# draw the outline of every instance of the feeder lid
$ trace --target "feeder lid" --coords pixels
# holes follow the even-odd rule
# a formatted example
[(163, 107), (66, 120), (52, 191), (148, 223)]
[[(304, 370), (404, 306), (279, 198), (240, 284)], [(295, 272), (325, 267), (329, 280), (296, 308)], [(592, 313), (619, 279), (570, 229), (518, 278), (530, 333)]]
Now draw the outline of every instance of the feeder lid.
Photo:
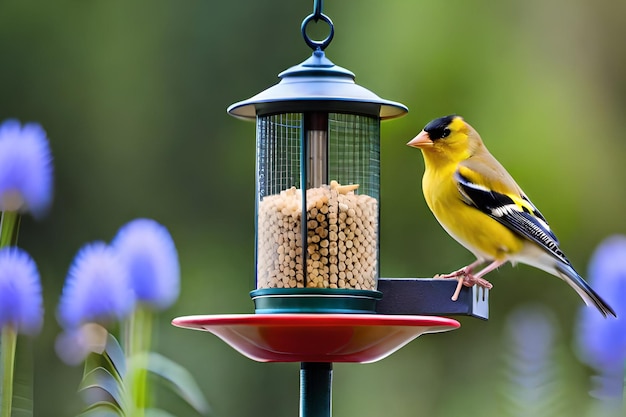
[(350, 71), (334, 64), (327, 58), (322, 50), (318, 49), (313, 52), (312, 56), (300, 64), (292, 67), (279, 74), (280, 82), (250, 98), (233, 104), (227, 109), (228, 113), (236, 117), (247, 119), (254, 119), (258, 115), (264, 115), (277, 113), (315, 111), (347, 113), (357, 113), (380, 117), (384, 120), (402, 116), (408, 112), (408, 108), (400, 103), (387, 100), (381, 98), (369, 90), (355, 83), (355, 75)]

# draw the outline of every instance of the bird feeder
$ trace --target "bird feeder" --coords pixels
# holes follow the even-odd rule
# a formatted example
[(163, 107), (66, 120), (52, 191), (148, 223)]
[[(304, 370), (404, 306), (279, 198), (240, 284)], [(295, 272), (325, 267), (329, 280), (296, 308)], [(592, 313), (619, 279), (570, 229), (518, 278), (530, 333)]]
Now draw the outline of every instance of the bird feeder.
[[(255, 288), (250, 294), (254, 302), (255, 314), (202, 315), (181, 317), (172, 320), (175, 326), (212, 332), (248, 358), (262, 362), (300, 362), (300, 417), (330, 417), (332, 369), (333, 362), (366, 363), (381, 360), (422, 334), (448, 331), (460, 327), (458, 322), (441, 314), (471, 315), (487, 318), (485, 291), (481, 296), (473, 289), (463, 288), (457, 302), (450, 301), (456, 281), (409, 278), (391, 279), (379, 278), (380, 182), (380, 122), (405, 115), (408, 110), (403, 104), (383, 99), (356, 83), (352, 72), (331, 62), (323, 53), (335, 34), (332, 20), (322, 13), (322, 0), (314, 0), (314, 12), (303, 20), (301, 30), (305, 41), (314, 52), (305, 61), (280, 73), (278, 83), (248, 99), (231, 105), (227, 113), (239, 118), (256, 121), (256, 271)], [(311, 21), (326, 23), (331, 31), (325, 40), (315, 42), (306, 33)]]
[[(355, 82), (355, 74), (332, 63), (323, 52), (333, 38), (333, 26), (329, 18), (320, 13), (308, 16), (302, 23), (302, 33), (306, 42), (313, 50), (311, 57), (279, 74), (279, 83), (246, 100), (231, 105), (227, 110), (232, 116), (256, 121), (256, 290), (251, 293), (258, 312), (287, 312), (292, 310), (313, 312), (374, 311), (375, 301), (382, 296), (377, 290), (379, 271), (380, 145), (380, 121), (404, 115), (408, 110), (403, 104), (383, 99)], [(306, 30), (311, 20), (322, 20), (330, 26), (330, 33), (324, 41), (314, 41), (308, 37)]]

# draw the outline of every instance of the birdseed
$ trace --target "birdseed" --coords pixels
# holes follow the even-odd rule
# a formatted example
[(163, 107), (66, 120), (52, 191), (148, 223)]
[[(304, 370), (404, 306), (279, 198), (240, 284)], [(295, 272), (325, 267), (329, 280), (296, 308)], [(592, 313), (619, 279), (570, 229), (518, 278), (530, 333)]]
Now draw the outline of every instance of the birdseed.
[(258, 217), (257, 288), (342, 288), (375, 290), (377, 273), (377, 233), (378, 213), (377, 200), (371, 196), (353, 193), (359, 185), (340, 186), (335, 180), (329, 185), (307, 190), (306, 251), (303, 252), (301, 223), (302, 213), (302, 191), (293, 187), (278, 194), (267, 196), (259, 203)]

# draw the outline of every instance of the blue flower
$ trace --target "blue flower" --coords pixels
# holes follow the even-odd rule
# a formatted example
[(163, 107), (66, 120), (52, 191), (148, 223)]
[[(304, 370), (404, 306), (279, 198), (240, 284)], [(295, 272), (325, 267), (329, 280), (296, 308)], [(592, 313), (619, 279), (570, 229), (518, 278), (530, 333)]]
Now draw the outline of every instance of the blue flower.
[(75, 328), (84, 323), (92, 322), (105, 324), (111, 321), (124, 319), (132, 310), (134, 306), (134, 295), (128, 285), (127, 273), (115, 251), (102, 242), (95, 242), (84, 246), (77, 254), (70, 268), (58, 307), (58, 317), (61, 324), (67, 329)]
[(43, 304), (40, 277), (35, 262), (27, 253), (15, 247), (7, 247), (0, 250), (0, 327), (10, 326), (19, 333), (33, 335), (40, 331), (43, 321)]
[(39, 124), (29, 123), (22, 126), (15, 120), (8, 120), (0, 125), (0, 211), (8, 211), (31, 212), (34, 216), (39, 217), (49, 208), (52, 198), (52, 159), (48, 141), (45, 132)]
[[(604, 318), (593, 309), (583, 308), (580, 313), (577, 331), (577, 339), (578, 351), (580, 359), (598, 371), (600, 375), (600, 395), (614, 396), (611, 392), (621, 394), (626, 356), (626, 303), (623, 299), (626, 295), (626, 236), (617, 235), (605, 239), (597, 248), (590, 262), (589, 271), (589, 282), (608, 303), (613, 306), (617, 314), (618, 318)], [(620, 387), (611, 387), (610, 380), (614, 380)]]
[(129, 274), (129, 281), (138, 301), (156, 309), (162, 310), (170, 306), (178, 298), (180, 283), (180, 268), (176, 248), (171, 236), (166, 228), (155, 221), (150, 219), (136, 219), (121, 227), (114, 239), (112, 245), (124, 263)]

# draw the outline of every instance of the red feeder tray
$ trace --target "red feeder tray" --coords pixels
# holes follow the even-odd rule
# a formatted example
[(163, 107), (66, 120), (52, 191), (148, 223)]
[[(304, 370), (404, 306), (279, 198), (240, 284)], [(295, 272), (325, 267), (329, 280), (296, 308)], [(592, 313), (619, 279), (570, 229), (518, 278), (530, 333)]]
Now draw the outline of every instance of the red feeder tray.
[(259, 362), (338, 362), (371, 363), (385, 358), (422, 334), (448, 331), (460, 327), (459, 322), (454, 319), (432, 316), (357, 314), (245, 314), (243, 315), (200, 315), (175, 318), (171, 323), (179, 327), (207, 331), (213, 333), (246, 357)]

